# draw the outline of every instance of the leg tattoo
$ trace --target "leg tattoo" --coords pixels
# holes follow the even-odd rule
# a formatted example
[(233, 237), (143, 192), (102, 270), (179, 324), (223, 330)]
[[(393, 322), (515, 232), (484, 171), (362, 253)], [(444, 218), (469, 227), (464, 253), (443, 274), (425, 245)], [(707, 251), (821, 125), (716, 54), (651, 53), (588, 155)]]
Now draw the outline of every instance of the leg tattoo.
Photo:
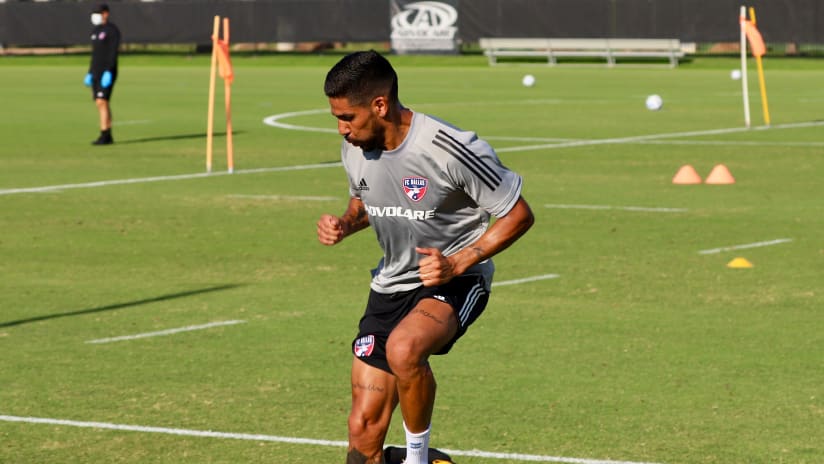
[(348, 452), (347, 457), (346, 464), (383, 464), (383, 460), (382, 455), (376, 459), (370, 459), (368, 458), (356, 449), (353, 449)]

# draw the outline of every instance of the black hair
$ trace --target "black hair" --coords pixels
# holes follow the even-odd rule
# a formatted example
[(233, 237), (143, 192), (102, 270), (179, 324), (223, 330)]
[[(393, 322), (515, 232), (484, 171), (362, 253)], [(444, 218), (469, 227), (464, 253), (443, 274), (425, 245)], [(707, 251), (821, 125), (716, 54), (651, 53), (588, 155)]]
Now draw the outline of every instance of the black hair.
[(387, 96), (392, 103), (398, 102), (398, 79), (395, 71), (387, 59), (375, 51), (371, 50), (355, 52), (347, 55), (331, 68), (327, 74), (324, 86), (324, 94), (330, 98), (347, 98), (351, 104), (360, 106), (367, 105), (377, 96)]

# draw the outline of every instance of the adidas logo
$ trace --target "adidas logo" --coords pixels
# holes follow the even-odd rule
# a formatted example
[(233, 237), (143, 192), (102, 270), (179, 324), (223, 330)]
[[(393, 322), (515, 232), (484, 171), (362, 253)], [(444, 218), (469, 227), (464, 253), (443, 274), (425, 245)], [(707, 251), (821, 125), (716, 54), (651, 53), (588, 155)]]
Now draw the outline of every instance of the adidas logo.
[(367, 184), (365, 180), (365, 178), (361, 178), (356, 189), (356, 190), (361, 191), (367, 191), (369, 190), (369, 186)]

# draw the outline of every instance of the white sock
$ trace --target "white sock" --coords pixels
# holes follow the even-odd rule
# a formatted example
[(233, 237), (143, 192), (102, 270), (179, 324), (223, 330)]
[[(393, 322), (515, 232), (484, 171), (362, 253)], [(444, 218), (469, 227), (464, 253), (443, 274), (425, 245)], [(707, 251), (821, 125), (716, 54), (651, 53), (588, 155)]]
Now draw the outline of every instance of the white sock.
[(411, 433), (404, 422), (404, 428), (406, 435), (407, 449), (405, 464), (429, 464), (428, 453), (428, 446), (431, 426), (424, 431), (419, 433)]

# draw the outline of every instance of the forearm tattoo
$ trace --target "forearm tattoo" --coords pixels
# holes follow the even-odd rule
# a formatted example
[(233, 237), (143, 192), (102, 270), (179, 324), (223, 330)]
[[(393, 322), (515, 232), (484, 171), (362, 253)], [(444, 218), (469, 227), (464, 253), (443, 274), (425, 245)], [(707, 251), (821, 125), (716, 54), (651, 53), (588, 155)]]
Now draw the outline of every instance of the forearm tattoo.
[(477, 254), (477, 257), (479, 261), (483, 261), (485, 253), (485, 251), (480, 247), (474, 246), (470, 248)]
[(356, 210), (351, 212), (347, 212), (342, 219), (348, 224), (350, 232), (358, 231), (365, 228), (369, 225), (368, 215), (364, 207), (361, 207)]

